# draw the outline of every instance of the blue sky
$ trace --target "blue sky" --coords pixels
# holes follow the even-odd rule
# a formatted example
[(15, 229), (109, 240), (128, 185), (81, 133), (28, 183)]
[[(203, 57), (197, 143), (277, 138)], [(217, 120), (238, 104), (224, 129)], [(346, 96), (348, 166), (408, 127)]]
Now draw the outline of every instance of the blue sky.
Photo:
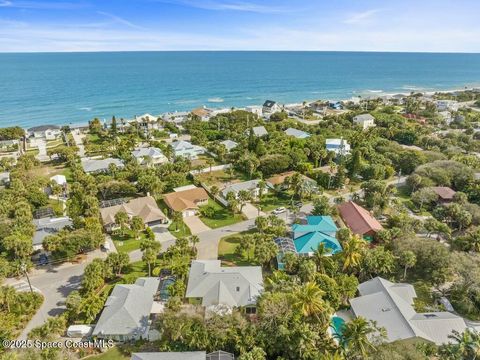
[(440, 52), (480, 52), (480, 2), (476, 0), (404, 0), (400, 1), (378, 0), (265, 0), (77, 0), (0, 0), (0, 52), (73, 51), (190, 50), (326, 50), (357, 51), (417, 51)]

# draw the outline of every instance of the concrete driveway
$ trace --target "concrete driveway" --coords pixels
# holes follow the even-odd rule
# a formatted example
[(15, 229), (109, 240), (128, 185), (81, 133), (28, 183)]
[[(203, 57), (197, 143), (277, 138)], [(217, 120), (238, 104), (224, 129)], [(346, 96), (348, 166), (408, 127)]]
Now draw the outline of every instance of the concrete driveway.
[(203, 223), (198, 216), (189, 216), (183, 218), (184, 223), (188, 226), (193, 236), (201, 233), (207, 231), (211, 230), (208, 226)]
[[(258, 217), (259, 215), (258, 208), (256, 208), (253, 204), (249, 203), (247, 203), (243, 206), (242, 210), (243, 216), (244, 214), (247, 219), (254, 219)], [(264, 216), (265, 214), (266, 213), (260, 212), (260, 216)]]

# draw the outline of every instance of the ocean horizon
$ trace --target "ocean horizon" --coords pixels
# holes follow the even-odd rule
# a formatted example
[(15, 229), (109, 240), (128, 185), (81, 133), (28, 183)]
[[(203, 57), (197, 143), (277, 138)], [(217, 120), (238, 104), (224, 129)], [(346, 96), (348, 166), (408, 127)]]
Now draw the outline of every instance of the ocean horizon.
[(393, 93), (409, 93), (413, 91), (436, 91), (480, 87), (480, 53), (439, 53), (264, 51), (168, 51), (161, 52), (0, 53), (0, 127), (16, 125), (26, 127), (44, 124), (72, 124), (85, 123), (94, 118), (108, 119), (114, 116), (127, 119), (146, 113), (156, 115), (169, 111), (186, 111), (202, 105), (215, 108), (260, 105), (268, 98), (286, 104), (320, 99), (331, 100), (347, 99), (353, 96), (378, 95)]

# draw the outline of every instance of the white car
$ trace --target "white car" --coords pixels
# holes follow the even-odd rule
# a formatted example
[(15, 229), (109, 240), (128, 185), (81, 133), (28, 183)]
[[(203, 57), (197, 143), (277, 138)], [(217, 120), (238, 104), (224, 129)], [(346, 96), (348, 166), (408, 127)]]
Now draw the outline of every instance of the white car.
[(284, 213), (286, 211), (285, 207), (279, 207), (272, 211), (272, 213), (276, 215)]

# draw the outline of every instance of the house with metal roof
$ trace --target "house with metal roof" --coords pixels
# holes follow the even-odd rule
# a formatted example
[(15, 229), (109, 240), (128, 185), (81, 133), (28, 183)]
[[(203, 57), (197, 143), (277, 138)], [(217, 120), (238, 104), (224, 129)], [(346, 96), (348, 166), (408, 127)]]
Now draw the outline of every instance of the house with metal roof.
[(132, 156), (136, 158), (139, 164), (145, 164), (149, 158), (151, 164), (162, 164), (168, 162), (168, 159), (159, 148), (153, 147), (139, 147), (132, 151)]
[(219, 143), (223, 145), (224, 145), (227, 151), (229, 152), (238, 146), (238, 143), (234, 141), (228, 139), (221, 142)]
[(82, 167), (86, 173), (92, 173), (109, 172), (109, 165), (112, 164), (119, 168), (123, 168), (124, 166), (123, 162), (119, 159), (114, 158), (96, 159), (86, 158), (82, 158), (81, 163)]
[(43, 240), (50, 235), (54, 235), (66, 227), (73, 226), (72, 220), (68, 217), (47, 217), (43, 218), (37, 219), (32, 220), (36, 230), (35, 231), (32, 242), (34, 250), (38, 250), (42, 249)]
[(58, 138), (61, 134), (61, 130), (60, 126), (56, 125), (41, 125), (39, 126), (32, 127), (28, 129), (27, 130), (27, 137), (32, 137), (37, 139), (54, 140)]
[[(237, 198), (240, 191), (247, 191), (251, 194), (253, 198), (257, 198), (260, 193), (260, 187), (259, 185), (262, 180), (256, 179), (255, 180), (251, 180), (243, 182), (235, 183), (231, 185), (227, 186), (221, 191), (222, 197), (227, 198), (228, 193), (233, 193)], [(266, 185), (263, 189), (264, 194), (268, 192)]]
[(199, 299), (202, 305), (209, 309), (213, 309), (219, 305), (231, 308), (243, 306), (251, 309), (255, 308), (257, 298), (263, 290), (263, 278), (262, 271), (260, 266), (251, 266), (221, 267), (221, 260), (194, 260), (191, 265), (186, 293), (186, 298), (192, 298)]
[(326, 139), (326, 150), (329, 151), (333, 152), (337, 155), (339, 156), (343, 156), (349, 154), (351, 149), (350, 146), (347, 141), (342, 138), (338, 139)]
[(131, 359), (132, 360), (234, 360), (234, 355), (230, 353), (223, 351), (216, 351), (208, 354), (204, 351), (191, 351), (187, 352), (153, 352), (133, 353)]
[(377, 322), (377, 326), (386, 329), (388, 342), (413, 338), (421, 338), (439, 345), (453, 341), (448, 337), (454, 331), (461, 333), (468, 329), (465, 321), (459, 316), (449, 312), (416, 313), (413, 304), (416, 293), (413, 285), (402, 283), (393, 283), (380, 277), (376, 277), (359, 285), (358, 289), (360, 296), (349, 300), (354, 316)]
[(348, 201), (338, 206), (339, 214), (346, 226), (355, 234), (360, 235), (369, 241), (373, 240), (373, 239), (377, 232), (381, 231), (383, 227), (370, 213), (369, 211), (352, 201)]
[(371, 127), (375, 127), (375, 118), (370, 114), (362, 114), (355, 116), (353, 119), (353, 123), (358, 125), (362, 127), (363, 130), (367, 129)]
[(175, 141), (171, 143), (171, 145), (174, 151), (176, 157), (184, 157), (191, 160), (196, 159), (199, 157), (197, 156), (205, 153), (205, 148), (202, 147), (197, 145), (194, 145), (188, 141), (182, 140), (178, 141)]
[(317, 250), (318, 246), (322, 243), (333, 255), (343, 249), (336, 238), (336, 233), (338, 229), (333, 219), (329, 216), (307, 216), (306, 224), (296, 224), (292, 225), (293, 240), (297, 253), (300, 254), (310, 255)]
[(111, 339), (118, 341), (126, 341), (144, 339), (148, 339), (148, 335), (150, 328), (150, 316), (154, 302), (154, 297), (157, 293), (160, 281), (159, 278), (147, 277), (138, 278), (134, 284), (120, 284), (115, 286), (110, 296), (108, 297), (101, 315), (93, 331), (92, 335), (98, 338)]
[(298, 139), (305, 139), (311, 136), (310, 135), (310, 134), (304, 131), (293, 128), (289, 128), (285, 130), (285, 134), (288, 136), (292, 136)]
[(268, 135), (268, 132), (264, 126), (257, 126), (252, 128), (253, 134), (258, 137), (262, 137)]
[(281, 111), (281, 109), (280, 105), (276, 102), (272, 100), (266, 100), (263, 105), (262, 108), (262, 112), (265, 113), (274, 113), (280, 111)]

